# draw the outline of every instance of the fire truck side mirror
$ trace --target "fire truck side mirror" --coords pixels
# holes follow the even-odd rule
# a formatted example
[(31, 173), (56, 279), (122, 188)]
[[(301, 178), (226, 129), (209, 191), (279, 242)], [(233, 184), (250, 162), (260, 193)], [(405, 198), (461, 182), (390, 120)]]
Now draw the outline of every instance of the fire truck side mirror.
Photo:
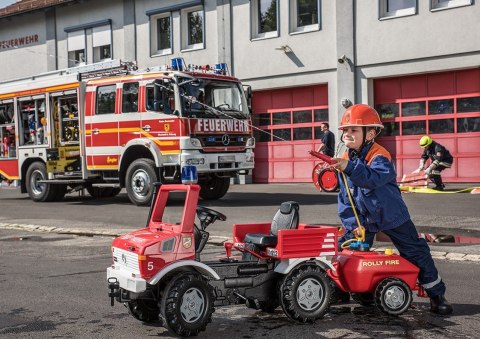
[(247, 104), (249, 111), (249, 113), (252, 113), (252, 89), (250, 85), (243, 85), (244, 91), (246, 96)]

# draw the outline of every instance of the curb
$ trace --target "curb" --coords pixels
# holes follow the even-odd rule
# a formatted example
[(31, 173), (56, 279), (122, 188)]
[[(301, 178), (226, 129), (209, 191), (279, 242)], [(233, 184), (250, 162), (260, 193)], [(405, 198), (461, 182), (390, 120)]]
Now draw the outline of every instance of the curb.
[[(38, 232), (75, 235), (82, 236), (93, 236), (116, 237), (123, 235), (126, 232), (120, 232), (113, 230), (107, 230), (99, 231), (87, 229), (74, 229), (28, 224), (0, 223), (0, 229), (22, 230), (32, 232)], [(449, 252), (435, 251), (431, 250), (432, 258), (437, 259), (453, 261), (467, 261), (480, 262), (480, 254), (469, 254), (454, 252)], [(209, 239), (209, 244), (218, 246), (222, 246), (225, 241), (230, 240), (230, 238), (218, 236), (211, 236)], [(373, 251), (382, 252), (390, 246), (383, 246), (378, 248), (372, 248)], [(394, 253), (398, 254), (398, 250), (394, 249)]]

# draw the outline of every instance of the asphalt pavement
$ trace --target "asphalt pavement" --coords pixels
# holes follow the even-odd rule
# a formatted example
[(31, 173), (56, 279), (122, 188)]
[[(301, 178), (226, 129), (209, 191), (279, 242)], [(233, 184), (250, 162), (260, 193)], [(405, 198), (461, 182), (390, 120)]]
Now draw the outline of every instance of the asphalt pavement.
[[(453, 194), (402, 193), (418, 231), (429, 240), (432, 254), (435, 258), (450, 260), (457, 260), (480, 261), (480, 194), (461, 193)], [(253, 208), (264, 210), (266, 220), (255, 220), (260, 223), (271, 218), (278, 207), (280, 202), (290, 200), (299, 201), (301, 208), (301, 223), (318, 223), (328, 225), (339, 225), (339, 220), (336, 214), (336, 194), (317, 191), (311, 184), (299, 183), (292, 184), (261, 184), (233, 185), (228, 193), (223, 199), (213, 202), (200, 201), (199, 204), (218, 210), (228, 216), (230, 224), (237, 223), (245, 218)], [(35, 232), (49, 232), (61, 234), (75, 234), (89, 236), (96, 235), (114, 237), (132, 230), (131, 227), (122, 227), (122, 225), (93, 227), (79, 223), (63, 223), (60, 227), (56, 221), (40, 220), (26, 223), (21, 219), (4, 218), (0, 208), (0, 229), (20, 229)], [(210, 243), (220, 245), (229, 238), (230, 233), (227, 227), (213, 225), (209, 227), (211, 234)], [(480, 186), (477, 182), (476, 184), (447, 184), (447, 193), (470, 187)], [(114, 209), (116, 204), (125, 204), (126, 195), (122, 194), (108, 202)], [(20, 196), (14, 189), (2, 188), (0, 192), (0, 201), (5, 197), (4, 192)], [(378, 240), (385, 240), (379, 237), (374, 245), (376, 249), (382, 249), (392, 245)], [(76, 198), (67, 196), (67, 203)]]

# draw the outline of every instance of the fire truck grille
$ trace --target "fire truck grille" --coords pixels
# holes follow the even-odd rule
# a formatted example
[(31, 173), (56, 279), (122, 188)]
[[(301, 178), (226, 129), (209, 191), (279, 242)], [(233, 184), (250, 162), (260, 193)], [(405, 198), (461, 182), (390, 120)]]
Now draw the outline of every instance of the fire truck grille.
[(113, 247), (113, 259), (116, 265), (129, 270), (133, 273), (140, 273), (139, 267), (138, 256), (137, 254), (115, 247)]
[(241, 146), (245, 146), (249, 135), (230, 135), (224, 134), (226, 135), (198, 135), (194, 137), (198, 138), (201, 142), (203, 147), (218, 147)]

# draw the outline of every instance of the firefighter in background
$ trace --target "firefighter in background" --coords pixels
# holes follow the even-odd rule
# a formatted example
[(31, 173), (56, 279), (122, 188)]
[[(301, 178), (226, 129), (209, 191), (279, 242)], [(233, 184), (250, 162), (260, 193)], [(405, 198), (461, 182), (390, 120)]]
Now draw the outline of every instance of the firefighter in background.
[[(430, 298), (431, 311), (438, 314), (447, 315), (452, 313), (453, 309), (444, 296), (446, 287), (436, 268), (428, 245), (424, 239), (420, 238), (396, 182), (396, 172), (389, 152), (384, 148), (375, 142), (375, 138), (384, 127), (376, 110), (368, 105), (357, 104), (350, 107), (345, 111), (339, 128), (342, 132), (342, 139), (348, 149), (341, 157), (332, 159), (336, 162), (330, 165), (345, 174), (348, 185), (340, 179), (340, 192), (338, 196), (338, 213), (343, 225), (346, 229), (345, 234), (339, 241), (341, 243), (357, 235), (362, 224), (366, 229), (365, 240), (371, 247), (376, 233), (381, 231), (390, 237), (401, 256), (420, 268), (418, 279)], [(359, 225), (355, 216), (354, 209), (358, 211)], [(349, 198), (351, 193), (353, 203)]]
[(334, 157), (335, 149), (335, 136), (329, 129), (329, 123), (327, 122), (322, 122), (320, 126), (323, 133), (321, 137), (321, 141), (322, 143), (317, 151), (322, 153), (331, 157)]
[(423, 170), (424, 170), (426, 162), (430, 158), (432, 162), (425, 170), (425, 174), (430, 178), (435, 185), (434, 189), (442, 191), (444, 190), (445, 186), (443, 183), (440, 173), (445, 169), (451, 167), (453, 162), (453, 158), (449, 151), (442, 145), (436, 142), (430, 137), (427, 134), (420, 139), (419, 144), (424, 150), (420, 160), (420, 167), (412, 173), (418, 173)]

